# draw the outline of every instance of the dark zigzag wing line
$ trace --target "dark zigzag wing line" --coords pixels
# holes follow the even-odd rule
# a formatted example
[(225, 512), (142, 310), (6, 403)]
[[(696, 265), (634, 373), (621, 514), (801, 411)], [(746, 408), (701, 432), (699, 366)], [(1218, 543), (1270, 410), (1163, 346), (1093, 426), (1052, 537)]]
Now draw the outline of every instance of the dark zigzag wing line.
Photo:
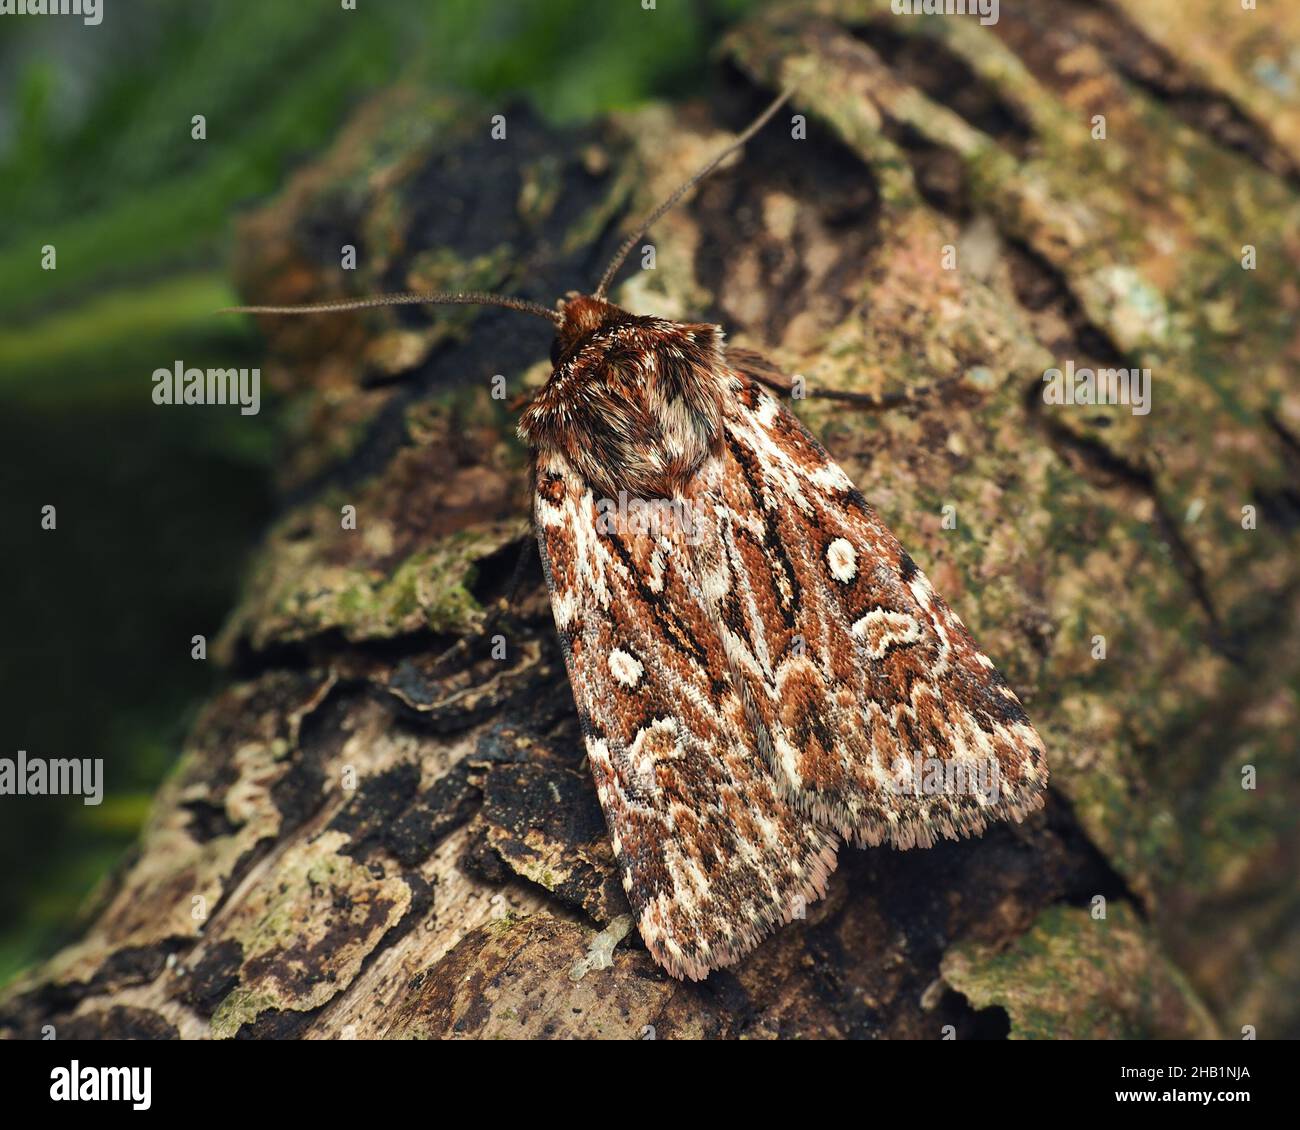
[(753, 729), (766, 737), (762, 747), (781, 786), (811, 817), (859, 843), (909, 847), (980, 832), (992, 819), (1018, 819), (1041, 804), (1048, 774), (1043, 746), (1015, 696), (990, 661), (842, 471), (795, 417), (754, 382), (736, 374), (727, 400), (725, 453), (704, 489), (707, 529), (695, 550), (698, 570), (716, 615), (733, 676), (745, 689)]
[(697, 979), (740, 958), (770, 931), (799, 912), (801, 903), (820, 897), (835, 862), (836, 838), (798, 812), (776, 785), (766, 760), (759, 754), (711, 615), (701, 601), (699, 582), (679, 529), (661, 536), (600, 531), (592, 491), (561, 455), (540, 454), (536, 468), (536, 524), (552, 605), (586, 739), (588, 757), (640, 934), (656, 960), (676, 976)]

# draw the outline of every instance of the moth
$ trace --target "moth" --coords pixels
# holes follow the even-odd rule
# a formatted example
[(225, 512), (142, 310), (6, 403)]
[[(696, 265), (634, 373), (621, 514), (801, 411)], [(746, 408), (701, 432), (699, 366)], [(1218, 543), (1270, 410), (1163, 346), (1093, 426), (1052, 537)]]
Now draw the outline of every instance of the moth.
[[(734, 962), (825, 892), (841, 841), (906, 849), (978, 834), (993, 820), (1020, 819), (1043, 804), (1048, 772), (1044, 747), (1015, 694), (842, 469), (772, 391), (789, 391), (791, 380), (756, 353), (727, 346), (722, 327), (635, 314), (608, 301), (609, 286), (635, 243), (686, 193), (766, 124), (790, 95), (787, 90), (726, 148), (667, 199), (625, 240), (592, 293), (569, 292), (553, 309), (512, 296), (478, 293), (396, 294), (294, 307), (239, 307), (250, 313), (315, 313), (395, 304), (492, 303), (554, 322), (553, 374), (523, 411), (517, 432), (531, 450), (535, 530), (589, 762), (638, 931), (653, 958), (674, 977), (696, 979)], [(870, 396), (824, 393), (868, 404)]]

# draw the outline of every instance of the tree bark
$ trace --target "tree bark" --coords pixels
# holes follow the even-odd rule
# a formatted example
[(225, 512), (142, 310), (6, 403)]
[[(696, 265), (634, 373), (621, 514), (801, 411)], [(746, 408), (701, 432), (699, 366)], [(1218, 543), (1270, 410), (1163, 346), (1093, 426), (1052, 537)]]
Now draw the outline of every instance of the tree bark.
[[(505, 140), (490, 139), (492, 107), (398, 88), (364, 105), (328, 152), (240, 225), (236, 271), (249, 302), (299, 302), (392, 289), (501, 289), (546, 302), (591, 285), (622, 235), (790, 80), (807, 139), (785, 113), (655, 229), (655, 269), (633, 271), (614, 298), (635, 311), (720, 322), (733, 343), (759, 348), (818, 386), (886, 392), (961, 374), (956, 391), (877, 417), (807, 400), (797, 407), (1005, 672), (1047, 742), (1053, 778), (1047, 810), (1025, 823), (921, 852), (843, 849), (828, 896), (734, 967), (694, 985), (671, 980), (630, 932), (534, 553), (507, 612), (494, 616), (529, 541), (524, 453), (493, 376), (532, 389), (549, 373), (547, 327), (502, 309), (394, 310), (266, 321), (269, 379), (286, 409), (282, 508), (218, 644), (231, 683), (204, 711), (138, 845), (88, 908), (83, 939), (10, 987), (0, 1001), (4, 1034), (224, 1037), (753, 1037), (1216, 1036), (1300, 1034), (1297, 733), (1300, 359), (1300, 106), (1294, 93), (1261, 94), (1260, 67), (1300, 36), (1296, 11), (1225, 15), (1209, 0), (1003, 5), (998, 23), (892, 16), (888, 0), (774, 6), (731, 35), (725, 89), (710, 105), (656, 108), (565, 131), (507, 107)], [(1151, 369), (1151, 412), (1045, 404), (1043, 371), (1067, 365)], [(343, 246), (357, 248), (358, 270), (339, 268)]]

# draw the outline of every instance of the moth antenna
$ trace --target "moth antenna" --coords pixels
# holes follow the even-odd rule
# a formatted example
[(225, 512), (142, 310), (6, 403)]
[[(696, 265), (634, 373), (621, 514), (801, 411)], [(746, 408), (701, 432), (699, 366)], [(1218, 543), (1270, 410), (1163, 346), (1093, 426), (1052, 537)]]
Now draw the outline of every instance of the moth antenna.
[(440, 293), (404, 292), (299, 305), (252, 305), (227, 307), (216, 312), (289, 315), (339, 312), (386, 306), (454, 304), (473, 305), (489, 305), (515, 310), (545, 319), (557, 325), (563, 320), (560, 313), (541, 304), (513, 297), (480, 292)]
[(622, 265), (632, 248), (660, 218), (675, 206), (686, 193), (707, 176), (725, 159), (749, 141), (773, 116), (776, 112), (793, 94), (794, 90), (793, 86), (786, 88), (734, 141), (719, 153), (661, 203), (640, 226), (637, 231), (626, 239), (603, 274), (593, 295), (597, 298), (603, 298), (617, 271)]

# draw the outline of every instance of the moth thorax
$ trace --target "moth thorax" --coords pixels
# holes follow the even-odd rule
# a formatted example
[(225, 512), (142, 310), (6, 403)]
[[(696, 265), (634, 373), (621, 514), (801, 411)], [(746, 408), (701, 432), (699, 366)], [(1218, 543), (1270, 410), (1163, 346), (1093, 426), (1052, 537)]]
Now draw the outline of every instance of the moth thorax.
[(723, 364), (719, 330), (712, 325), (683, 325), (658, 319), (632, 317), (620, 311), (573, 346), (520, 420), (520, 435), (534, 448), (561, 452), (599, 496), (615, 498), (620, 491), (646, 499), (671, 498), (689, 489), (690, 480), (721, 443)]

